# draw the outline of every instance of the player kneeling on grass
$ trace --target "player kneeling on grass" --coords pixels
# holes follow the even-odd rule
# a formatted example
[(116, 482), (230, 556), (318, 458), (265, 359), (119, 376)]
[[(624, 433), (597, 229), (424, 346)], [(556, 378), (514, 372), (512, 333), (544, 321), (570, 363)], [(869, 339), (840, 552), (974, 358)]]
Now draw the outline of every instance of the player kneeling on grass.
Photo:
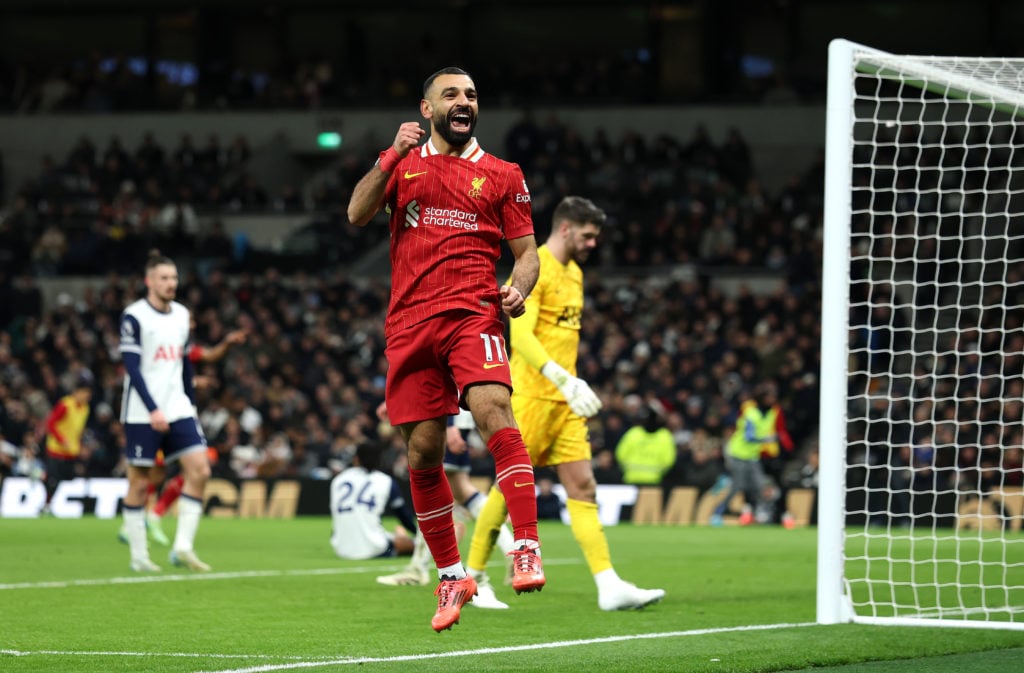
[[(330, 502), (332, 521), (331, 544), (338, 556), (345, 559), (359, 560), (411, 555), (414, 543), (408, 532), (416, 529), (414, 513), (402, 495), (392, 477), (380, 471), (381, 448), (377, 443), (364, 442), (357, 447), (353, 464), (333, 478), (330, 489)], [(381, 518), (386, 513), (394, 513), (402, 525), (392, 533), (384, 528)]]

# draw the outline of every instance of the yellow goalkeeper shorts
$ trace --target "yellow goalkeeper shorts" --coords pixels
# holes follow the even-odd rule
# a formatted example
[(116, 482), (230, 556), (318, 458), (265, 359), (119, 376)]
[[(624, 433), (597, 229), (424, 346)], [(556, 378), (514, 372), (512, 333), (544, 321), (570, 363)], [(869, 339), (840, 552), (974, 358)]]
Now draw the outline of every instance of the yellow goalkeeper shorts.
[(572, 413), (567, 402), (521, 396), (513, 394), (512, 399), (513, 412), (530, 455), (532, 464), (536, 467), (552, 466), (577, 461), (589, 461), (592, 456), (588, 435), (588, 428), (584, 419)]

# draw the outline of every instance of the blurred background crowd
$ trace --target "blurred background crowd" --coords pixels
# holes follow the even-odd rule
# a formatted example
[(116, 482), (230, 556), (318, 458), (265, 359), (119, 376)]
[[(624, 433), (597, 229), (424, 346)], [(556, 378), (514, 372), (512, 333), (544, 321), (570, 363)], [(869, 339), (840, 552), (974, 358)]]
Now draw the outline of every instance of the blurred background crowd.
[[(757, 163), (755, 147), (772, 132), (700, 123), (628, 130), (634, 112), (709, 103), (754, 107), (768, 117), (824, 101), (827, 40), (840, 35), (899, 52), (1015, 55), (1024, 7), (1007, 0), (985, 2), (986, 11), (937, 11), (932, 2), (833, 3), (821, 0), (630, 2), (578, 3), (402, 2), (384, 12), (370, 3), (217, 3), (67, 5), (56, 0), (11, 0), (0, 12), (0, 111), (8, 121), (41, 119), (62, 130), (103, 115), (127, 126), (125, 135), (76, 133), (78, 140), (27, 155), (0, 157), (0, 468), (3, 474), (38, 474), (46, 414), (86, 369), (94, 375), (93, 407), (79, 472), (89, 476), (119, 475), (123, 433), (117, 421), (122, 375), (117, 348), (119, 311), (142, 293), (142, 264), (150, 248), (174, 257), (183, 278), (178, 297), (195, 313), (194, 343), (213, 347), (232, 329), (245, 328), (249, 338), (199, 370), (217, 383), (200, 391), (201, 421), (217, 456), (216, 476), (326, 479), (347, 465), (358, 442), (372, 438), (389, 443), (388, 469), (404, 476), (402, 443), (373, 413), (384, 393), (383, 318), (388, 296), (384, 219), (356, 229), (344, 219), (349, 194), (391, 135), (389, 123), (375, 142), (346, 142), (329, 153), (287, 161), (243, 130), (210, 131), (220, 114), (270, 111), (413, 110), (423, 76), (441, 64), (460, 63), (472, 72), (482, 95), (481, 127), (491, 110), (514, 111), (518, 118), (489, 150), (522, 166), (531, 191), (538, 239), (546, 235), (554, 205), (567, 193), (590, 197), (610, 215), (598, 252), (588, 263), (579, 372), (604, 399), (604, 412), (590, 422), (596, 473), (603, 484), (624, 480), (614, 450), (630, 428), (671, 433), (676, 452), (660, 483), (720, 488), (724, 446), (742, 404), (760, 383), (774, 383), (793, 447), (766, 463), (776, 488), (816, 486), (824, 155), (799, 163)], [(1021, 325), (1013, 311), (983, 315), (984, 333), (964, 334), (934, 366), (938, 379), (884, 359), (930, 318), (906, 305), (940, 303), (952, 269), (914, 266), (922, 293), (909, 302), (880, 282), (853, 318), (854, 367), (851, 442), (864, 458), (854, 484), (967, 487), (1020, 480), (1020, 405), (962, 404), (964, 394), (994, 400), (997, 382), (1019, 399), (1021, 341), (990, 343)], [(308, 244), (300, 255), (268, 254), (226, 221), (233, 216), (273, 216), (303, 218)], [(900, 233), (902, 222), (854, 221), (855, 235), (878, 245)], [(554, 109), (605, 109), (616, 130), (577, 126)], [(880, 173), (854, 177), (878, 199), (897, 198), (892, 178)], [(174, 117), (198, 112), (196, 129), (172, 134)], [(407, 25), (424, 27), (393, 44), (396, 11)], [(486, 476), (492, 468), (485, 450), (475, 447), (473, 472)], [(63, 279), (78, 283), (51, 297), (46, 284)], [(947, 386), (965, 375), (977, 375), (974, 389)], [(935, 266), (950, 252), (939, 243), (931, 250)], [(932, 402), (889, 405), (891, 396)], [(873, 273), (854, 265), (855, 279)], [(897, 246), (889, 255), (916, 255)]]
[[(191, 231), (176, 220), (169, 227), (160, 223), (161, 201), (138, 202), (135, 218), (125, 218), (123, 182), (150, 184), (143, 193), (164, 194), (170, 174), (199, 182), (221, 165), (214, 159), (197, 159), (181, 170), (177, 151), (164, 150), (148, 138), (121, 159), (83, 139), (46, 173), (20, 188), (0, 228), (11, 262), (0, 275), (4, 295), (12, 298), (0, 314), (4, 330), (0, 350), (0, 420), (11, 472), (24, 472), (39, 447), (41, 423), (52, 404), (83, 367), (96, 375), (95, 407), (81, 471), (90, 476), (117, 474), (122, 433), (116, 421), (122, 373), (117, 352), (119, 312), (142, 292), (140, 262), (153, 246), (175, 257), (183, 276), (178, 296), (196, 315), (195, 343), (213, 347), (230, 329), (245, 328), (250, 336), (218, 362), (199, 365), (220, 384), (201, 391), (200, 408), (206, 434), (221, 456), (214, 472), (229, 477), (327, 477), (347, 465), (358, 442), (368, 438), (391, 441), (389, 464), (400, 476), (405, 466), (401, 443), (375, 417), (386, 369), (382, 328), (388, 293), (386, 277), (352, 277), (344, 264), (284, 274), (270, 265), (253, 270), (224, 231)], [(731, 431), (738, 407), (758, 381), (777, 382), (802, 459), (810, 449), (816, 428), (821, 210), (821, 166), (809, 166), (777, 195), (762, 189), (739, 130), (718, 146), (698, 127), (687, 139), (664, 135), (651, 142), (636, 134), (583, 141), (565, 124), (542, 128), (525, 120), (510, 130), (504, 152), (521, 163), (531, 184), (538, 235), (544, 237), (554, 205), (567, 193), (588, 194), (610, 213), (599, 254), (587, 268), (587, 293), (579, 371), (600, 393), (607, 409), (592, 423), (592, 441), (605, 479), (618, 480), (613, 450), (628, 428), (644, 422), (654, 402), (659, 410), (658, 424), (671, 430), (679, 452), (673, 464), (665, 466), (665, 483), (712, 488), (722, 471), (722, 443)], [(383, 243), (387, 228), (380, 220), (361, 230), (339, 220), (348, 194), (374, 156), (342, 157), (329, 206), (354, 258)], [(709, 271), (719, 268), (769, 275), (776, 290), (755, 293), (746, 285), (728, 294), (713, 286), (708, 276), (672, 273), (682, 263)], [(103, 274), (105, 281), (75, 297), (63, 293), (48, 311), (36, 282), (42, 275)], [(130, 167), (111, 182), (118, 189), (103, 189), (105, 165)], [(476, 447), (474, 471), (485, 476), (491, 469), (486, 451)], [(315, 200), (298, 208), (321, 208)]]

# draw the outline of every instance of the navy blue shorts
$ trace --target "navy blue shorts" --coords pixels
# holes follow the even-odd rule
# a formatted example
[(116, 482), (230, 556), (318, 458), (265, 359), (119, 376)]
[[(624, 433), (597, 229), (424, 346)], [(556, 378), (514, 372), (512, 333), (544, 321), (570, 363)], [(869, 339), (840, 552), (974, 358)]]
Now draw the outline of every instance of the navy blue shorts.
[[(470, 449), (468, 444), (466, 448), (461, 454), (452, 453), (446, 446), (443, 461), (443, 469), (447, 472), (469, 472), (471, 467), (470, 454)], [(470, 430), (460, 430), (464, 440), (468, 440)]]
[(129, 465), (143, 467), (155, 466), (158, 451), (162, 449), (165, 463), (170, 463), (179, 459), (183, 454), (207, 449), (207, 442), (196, 418), (186, 418), (172, 422), (167, 433), (156, 432), (149, 423), (129, 423), (124, 425), (126, 440), (124, 454)]
[(471, 468), (469, 449), (467, 446), (467, 450), (460, 454), (453, 453), (446, 448), (443, 461), (443, 467), (446, 472), (459, 471), (468, 472)]

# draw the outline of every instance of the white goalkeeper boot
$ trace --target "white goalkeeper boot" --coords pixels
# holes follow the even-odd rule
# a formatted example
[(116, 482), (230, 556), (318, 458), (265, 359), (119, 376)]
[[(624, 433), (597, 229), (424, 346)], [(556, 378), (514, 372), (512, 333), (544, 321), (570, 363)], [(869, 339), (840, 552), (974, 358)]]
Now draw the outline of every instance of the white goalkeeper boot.
[(601, 610), (609, 611), (639, 609), (660, 601), (665, 595), (665, 591), (661, 589), (642, 589), (619, 578), (612, 568), (595, 575), (595, 581), (598, 587), (598, 602)]
[(469, 572), (477, 582), (477, 593), (472, 599), (470, 604), (479, 608), (486, 609), (508, 609), (508, 605), (497, 598), (486, 572)]
[(621, 586), (614, 590), (600, 593), (598, 602), (601, 610), (609, 611), (639, 609), (660, 601), (665, 595), (664, 589), (641, 589), (628, 582), (622, 582)]

